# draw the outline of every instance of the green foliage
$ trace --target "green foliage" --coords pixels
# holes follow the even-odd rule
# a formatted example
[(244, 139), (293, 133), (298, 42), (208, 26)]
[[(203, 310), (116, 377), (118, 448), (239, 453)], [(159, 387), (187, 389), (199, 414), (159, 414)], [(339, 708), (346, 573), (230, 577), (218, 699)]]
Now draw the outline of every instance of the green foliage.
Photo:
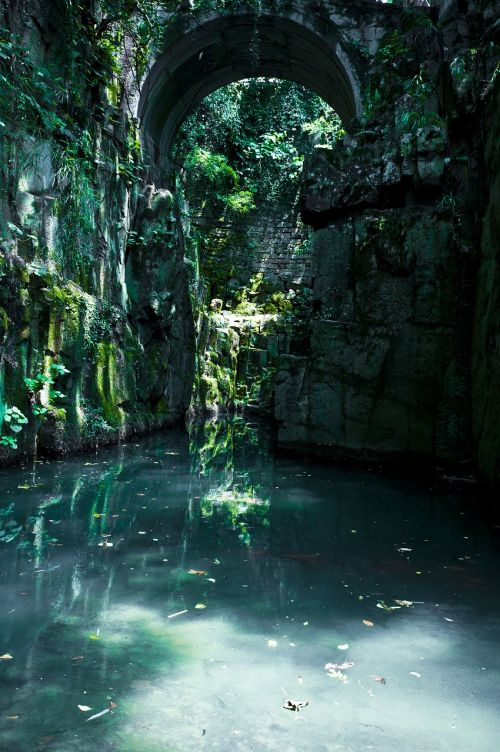
[[(61, 363), (55, 362), (48, 367), (49, 374), (38, 372), (34, 378), (25, 378), (24, 382), (29, 393), (37, 400), (31, 407), (32, 413), (36, 418), (42, 421), (46, 420), (50, 413), (62, 418), (66, 415), (64, 409), (56, 407), (53, 403), (54, 400), (62, 399), (66, 396), (58, 390), (49, 388), (54, 384), (56, 378), (67, 374), (71, 372)], [(41, 392), (48, 387), (49, 402), (43, 405), (40, 400)]]
[(303, 132), (309, 135), (314, 146), (323, 145), (333, 147), (336, 141), (345, 136), (346, 132), (341, 123), (340, 118), (327, 117), (322, 113), (318, 118), (302, 125)]
[[(28, 422), (28, 418), (15, 406), (11, 406), (6, 409), (3, 417), (3, 421), (13, 434), (17, 434), (21, 432), (23, 428)], [(0, 437), (0, 445), (13, 449), (18, 449), (17, 439), (15, 437), (8, 434), (2, 434)]]
[(303, 87), (288, 81), (256, 78), (230, 84), (209, 95), (183, 125), (174, 152), (174, 159), (185, 166), (184, 175), (187, 199), (196, 214), (203, 204), (222, 214), (227, 210), (245, 213), (254, 207), (261, 209), (281, 203), (292, 205), (298, 190), (304, 155), (318, 143), (331, 144), (343, 134), (339, 118), (325, 102)]
[(430, 17), (408, 7), (401, 16), (401, 26), (385, 34), (373, 58), (373, 65), (370, 77), (364, 113), (361, 119), (363, 124), (382, 118), (392, 111), (393, 103), (405, 94), (409, 95), (414, 105), (413, 109), (416, 113), (404, 127), (408, 126), (410, 131), (423, 125), (415, 125), (417, 119), (423, 120), (422, 110), (425, 101), (433, 91), (434, 87), (425, 65), (421, 65), (421, 47), (429, 44), (431, 36), (435, 33), (435, 28)]
[(4, 435), (0, 436), (0, 445), (8, 447), (13, 449), (17, 449), (18, 447), (17, 442), (15, 438), (8, 435)]
[(11, 431), (15, 433), (19, 433), (22, 429), (23, 425), (28, 424), (28, 418), (15, 406), (7, 408), (4, 414), (4, 422), (7, 423)]
[(256, 208), (254, 200), (254, 194), (248, 190), (241, 190), (239, 191), (235, 191), (223, 197), (224, 204), (230, 211), (236, 214), (246, 214)]
[(28, 390), (32, 392), (38, 392), (42, 390), (46, 384), (50, 385), (54, 383), (52, 378), (42, 373), (38, 373), (34, 378), (25, 378), (24, 382)]

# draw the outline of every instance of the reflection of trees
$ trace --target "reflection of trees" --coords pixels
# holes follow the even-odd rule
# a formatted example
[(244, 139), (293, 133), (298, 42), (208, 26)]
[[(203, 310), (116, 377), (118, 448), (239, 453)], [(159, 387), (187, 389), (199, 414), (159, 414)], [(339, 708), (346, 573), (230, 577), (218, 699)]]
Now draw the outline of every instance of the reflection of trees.
[(272, 462), (269, 451), (269, 435), (267, 441), (260, 425), (247, 423), (241, 416), (235, 415), (216, 420), (212, 419), (194, 422), (190, 425), (190, 449), (193, 474), (193, 495), (199, 503), (192, 506), (192, 514), (199, 515), (204, 519), (213, 518), (213, 522), (237, 531), (239, 539), (247, 545), (251, 544), (251, 531), (253, 527), (261, 529), (267, 526), (270, 503)]

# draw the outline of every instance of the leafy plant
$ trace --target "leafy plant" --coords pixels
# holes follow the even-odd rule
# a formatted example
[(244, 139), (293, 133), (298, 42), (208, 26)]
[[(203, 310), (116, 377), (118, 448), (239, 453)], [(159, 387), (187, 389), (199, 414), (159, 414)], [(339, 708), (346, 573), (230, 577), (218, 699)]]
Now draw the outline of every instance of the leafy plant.
[(21, 432), (23, 425), (28, 424), (28, 419), (17, 407), (13, 406), (6, 409), (4, 416), (4, 420), (8, 425), (11, 431), (15, 433)]

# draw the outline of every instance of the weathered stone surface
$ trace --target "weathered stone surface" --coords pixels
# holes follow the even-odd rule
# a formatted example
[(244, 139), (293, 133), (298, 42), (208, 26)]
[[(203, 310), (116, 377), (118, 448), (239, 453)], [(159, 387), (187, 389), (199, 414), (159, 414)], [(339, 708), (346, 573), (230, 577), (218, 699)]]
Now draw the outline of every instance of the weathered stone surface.
[(486, 476), (496, 480), (500, 480), (500, 79), (497, 75), (495, 90), (491, 102), (486, 123), (488, 135), (485, 145), (485, 162), (488, 167), (489, 199), (483, 222), (483, 230), (481, 242), (481, 261), (478, 274), (472, 358), (472, 390), (473, 424), (479, 464)]
[[(276, 418), (280, 421), (279, 445), (294, 448), (305, 440), (310, 450), (366, 456), (415, 456), (446, 459), (469, 456), (466, 361), (456, 324), (457, 310), (460, 305), (459, 264), (452, 240), (452, 224), (442, 211), (397, 210), (371, 211), (318, 232), (318, 241), (313, 241), (316, 296), (321, 299), (320, 317), (312, 322), (310, 359), (300, 359), (300, 369), (288, 358), (282, 358), (276, 386)], [(353, 301), (351, 320), (347, 319), (338, 301), (346, 297)]]

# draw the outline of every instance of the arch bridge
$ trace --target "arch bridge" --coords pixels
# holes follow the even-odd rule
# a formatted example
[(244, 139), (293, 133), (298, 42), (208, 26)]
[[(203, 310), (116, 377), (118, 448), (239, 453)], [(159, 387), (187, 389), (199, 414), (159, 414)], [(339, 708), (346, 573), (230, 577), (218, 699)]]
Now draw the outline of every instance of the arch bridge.
[[(234, 81), (252, 77), (271, 77), (287, 79), (303, 85), (315, 92), (336, 110), (348, 130), (352, 120), (362, 113), (367, 84), (370, 61), (384, 35), (400, 26), (402, 8), (371, 0), (263, 0), (257, 3), (248, 1), (233, 4), (231, 9), (185, 11), (172, 21), (166, 19), (163, 51), (153, 64), (142, 87), (139, 110), (144, 145), (155, 169), (167, 167), (171, 147), (180, 125), (201, 100), (213, 91)], [(428, 13), (429, 8), (420, 8), (416, 12)]]

